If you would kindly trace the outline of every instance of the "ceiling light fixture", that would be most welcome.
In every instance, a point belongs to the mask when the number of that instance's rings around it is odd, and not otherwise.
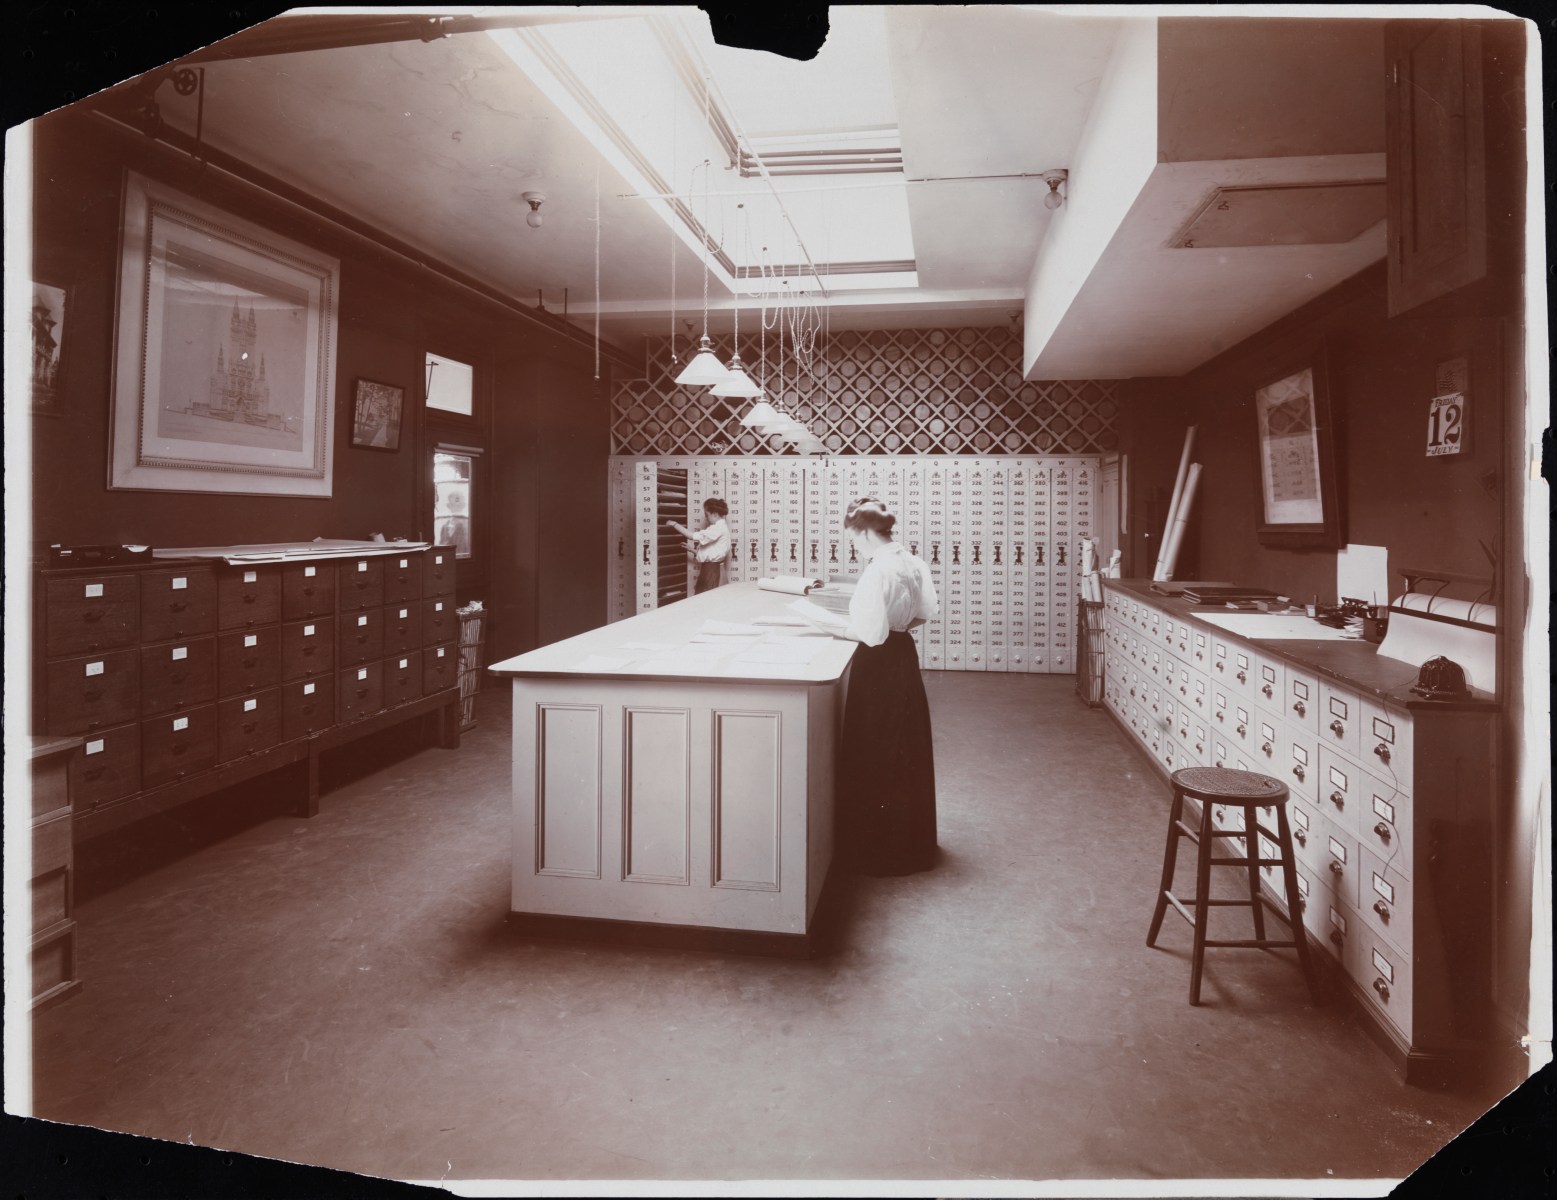
[[[762,390],[747,376],[739,354],[739,314],[740,310],[739,289],[738,283],[734,299],[734,331],[732,343],[732,356],[728,366],[727,376],[711,388],[710,394],[721,399],[754,399],[762,396]],[[737,205],[737,218],[741,219],[745,206],[744,203]]]
[[[1044,172],[1041,177],[1048,186],[1049,190],[1043,201],[1045,207],[1051,210],[1058,210],[1066,200],[1066,195],[1062,195],[1059,190],[1062,184],[1066,185],[1066,192],[1068,196],[1068,170],[1060,169]]]
[[[700,165],[704,173],[703,211],[701,225],[704,272],[703,282],[702,333],[697,352],[675,379],[677,385],[703,387],[721,383],[729,373],[713,352],[708,332],[708,283],[710,270],[708,180],[710,162],[706,157]],[[705,125],[709,107],[709,80],[705,75],[703,92]],[[693,187],[695,183],[697,165],[693,169]]]
[[[527,191],[522,193],[521,198],[528,203],[531,211],[526,216],[526,223],[532,228],[541,228],[543,221],[540,209],[546,198],[543,193],[536,191]]]

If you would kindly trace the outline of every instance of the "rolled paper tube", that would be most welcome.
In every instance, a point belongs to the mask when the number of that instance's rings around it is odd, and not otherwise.
[[[1202,466],[1197,463],[1190,466],[1186,480],[1183,494],[1176,512],[1174,522],[1168,532],[1165,543],[1164,562],[1164,572],[1159,575],[1159,580],[1172,580],[1180,547],[1197,488]]]
[[[1176,519],[1187,479],[1197,426],[1189,426],[1186,432],[1185,442],[1165,524],[1163,538],[1159,548],[1159,554],[1154,578],[1159,581],[1171,578],[1171,571],[1168,575],[1163,573],[1167,560],[1168,541]]]

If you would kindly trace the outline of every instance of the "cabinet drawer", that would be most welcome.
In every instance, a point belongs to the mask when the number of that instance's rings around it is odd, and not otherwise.
[[[221,634],[217,640],[218,676],[218,695],[223,698],[249,693],[274,686],[281,681],[280,626],[272,625],[259,629]]]
[[[456,553],[451,549],[434,549],[425,551],[422,568],[422,593],[424,597],[445,596],[452,597],[455,592]]]
[[[208,705],[182,714],[159,716],[141,722],[143,786],[150,788],[169,783],[211,768],[216,764],[218,745],[215,705]]]
[[[1193,641],[1193,632],[1189,624],[1175,619],[1171,624],[1171,633],[1170,648],[1182,659],[1188,659]]]
[[[1189,630],[1190,637],[1189,641],[1188,660],[1195,669],[1202,672],[1210,671],[1212,659],[1211,635],[1203,629],[1191,626]]]
[[[338,671],[337,709],[340,722],[344,724],[375,714],[383,709],[383,671],[380,663],[375,662]]]
[[[1225,682],[1231,693],[1250,700],[1254,695],[1252,683],[1254,675],[1253,663],[1249,653],[1238,644],[1212,636],[1212,678],[1218,682]]]
[[[282,568],[282,618],[289,621],[306,617],[326,616],[334,613],[336,606],[336,564],[328,562],[285,564]]]
[[[423,601],[422,620],[422,638],[424,646],[434,645],[456,638],[458,623],[453,600],[449,598],[434,598]]]
[[[399,654],[409,650],[420,649],[422,645],[422,601],[414,600],[400,605],[386,605],[383,611],[384,620],[383,651],[385,655]]]
[[[384,698],[386,707],[391,707],[417,699],[422,695],[423,676],[421,651],[415,650],[384,659]]]
[[[1325,746],[1320,750],[1320,771],[1315,805],[1337,824],[1344,827],[1354,836],[1360,831],[1366,797],[1364,793],[1366,785],[1365,774],[1354,762]]]
[[[81,752],[79,747],[67,753],[59,752],[32,760],[30,773],[31,811],[32,819],[62,812],[72,804],[71,788],[74,778],[73,767]]]
[[[1251,748],[1251,755],[1259,772],[1277,778],[1284,783],[1292,782],[1290,775],[1286,775],[1283,764],[1286,754],[1281,724],[1278,719],[1263,708],[1253,709],[1249,740]]]
[[[1363,724],[1360,734],[1362,752],[1360,758],[1369,764],[1368,768],[1386,780],[1394,779],[1405,793],[1413,791],[1413,754],[1411,721],[1408,714],[1365,698],[1362,702]]]
[[[1285,688],[1282,714],[1287,721],[1311,732],[1318,731],[1321,708],[1319,682],[1318,677],[1289,663],[1285,663],[1283,670]]]
[[[233,568],[218,575],[218,629],[223,630],[246,628],[279,621],[281,613],[281,584],[279,567]]]
[[[73,922],[63,927],[59,935],[35,944],[31,947],[30,961],[33,1003],[36,1005],[52,994],[65,991],[75,979],[75,928]]]
[[[71,756],[70,771],[72,805],[79,812],[113,801],[138,791],[141,785],[141,733],[139,724],[131,723],[95,732],[87,736],[81,749]]]
[[[140,641],[155,642],[214,632],[216,625],[217,591],[215,573],[211,567],[186,568],[149,571],[139,577]]]
[[[317,617],[313,619],[291,622],[281,627],[281,679],[287,681],[329,674],[335,669],[335,619],[331,617]]]
[[[1280,757],[1278,770],[1273,774],[1287,784],[1292,794],[1301,796],[1311,801],[1318,801],[1321,778],[1321,768],[1314,735],[1306,729],[1285,722],[1278,730]]]
[[[1360,774],[1362,786],[1362,803],[1357,812],[1359,837],[1365,847],[1401,868],[1403,873],[1409,874],[1413,853],[1413,819],[1411,798],[1396,787],[1365,771]]]
[[[64,865],[35,875],[30,882],[32,917],[31,934],[35,936],[69,918],[70,908],[70,870]]]
[[[1359,857],[1357,844],[1342,828],[1330,822],[1303,801],[1291,800],[1289,804],[1294,824],[1294,838],[1299,858],[1311,872],[1315,880],[1349,908],[1355,909],[1358,898]],[[1298,840],[1296,832],[1300,825],[1306,830],[1306,838]]]
[[[334,725],[336,716],[335,695],[335,676],[331,675],[316,679],[287,682],[282,689],[283,740],[290,741],[320,732]]]
[[[384,623],[382,609],[374,609],[358,612],[342,612],[339,618],[339,659],[343,667],[356,665],[379,658],[382,654]]]
[[[46,652],[49,657],[114,648],[131,644],[138,635],[138,586],[134,575],[102,575],[52,578],[45,581]]]
[[[1281,710],[1284,690],[1283,677],[1283,663],[1279,660],[1252,653],[1253,672],[1251,676],[1254,703],[1273,711]]]
[[[143,647],[140,652],[141,714],[145,716],[191,708],[215,700],[217,681],[216,638],[209,636]]]
[[[1385,1018],[1409,1040],[1412,1030],[1412,964],[1410,958],[1364,923],[1360,923],[1350,941],[1347,969],[1374,1010]]]
[[[1355,759],[1360,756],[1362,715],[1360,698],[1357,694],[1325,680],[1319,682],[1320,705],[1318,727],[1321,744],[1341,750]]]
[[[1360,854],[1359,876],[1360,910],[1365,921],[1383,938],[1397,947],[1410,947],[1412,942],[1413,909],[1411,880],[1394,866],[1364,848]]]
[[[377,556],[344,561],[338,564],[337,589],[339,611],[343,613],[359,611],[380,606],[383,602],[384,573],[383,560]]]
[[[99,729],[133,720],[137,717],[139,701],[139,653],[131,649],[49,662],[47,669],[47,733],[52,734],[73,734]]]
[[[280,688],[274,688],[251,695],[223,700],[218,706],[218,762],[226,763],[280,744],[282,732],[282,709]]]
[[[1211,720],[1210,686],[1205,674],[1192,670],[1182,672],[1186,686],[1180,701],[1188,706],[1194,715],[1205,721]]]
[[[457,646],[450,644],[428,648],[422,653],[423,667],[423,693],[429,695],[455,686],[457,682]]]
[[[69,866],[72,840],[72,814],[67,811],[32,825],[32,860],[30,878],[35,878],[46,873],[63,870]]]
[[[406,555],[385,558],[382,604],[387,605],[422,599],[422,552],[417,552]]]

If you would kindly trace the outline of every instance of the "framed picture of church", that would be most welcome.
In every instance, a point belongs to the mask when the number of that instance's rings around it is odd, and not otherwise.
[[[124,186],[117,305],[109,487],[119,489],[329,497],[332,489],[339,261],[157,181],[127,171]]]

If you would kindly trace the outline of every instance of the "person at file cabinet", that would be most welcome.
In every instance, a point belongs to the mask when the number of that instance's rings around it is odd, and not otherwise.
[[[693,594],[700,594],[722,585],[723,565],[730,553],[730,535],[725,519],[729,512],[728,505],[721,498],[710,498],[704,502],[704,526],[701,530],[693,531],[668,518],[666,523],[684,536],[688,552],[694,555],[700,566]]]
[[[931,719],[914,640],[908,631],[939,615],[938,602],[929,567],[892,538],[896,518],[879,499],[863,498],[852,507],[845,520],[846,536],[865,567],[851,597],[848,623],[844,627],[817,625],[827,633],[861,643],[851,662],[836,780],[838,841],[841,860],[867,875],[904,875],[932,868],[937,854],[936,813]]]

